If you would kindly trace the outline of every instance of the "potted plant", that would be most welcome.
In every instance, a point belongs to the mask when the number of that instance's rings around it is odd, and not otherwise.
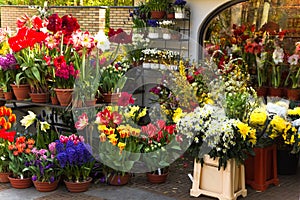
[[[38,191],[43,192],[48,192],[52,191],[56,189],[58,185],[62,171],[55,156],[54,158],[48,149],[41,149],[33,148],[32,151],[33,157],[30,161],[28,165],[23,171],[29,171],[32,175],[32,180],[35,187]]]
[[[0,110],[0,116],[3,121],[0,128],[0,153],[1,157],[0,162],[0,182],[5,183],[5,182],[9,182],[8,176],[12,174],[9,168],[9,164],[10,160],[9,155],[8,146],[11,145],[14,140],[15,135],[17,131],[12,131],[13,126],[16,121],[16,115],[12,113],[11,109],[1,105]]]
[[[149,0],[147,4],[150,10],[151,14],[151,18],[154,19],[160,19],[164,18],[164,17],[166,13],[167,12],[165,12],[168,6],[168,0]]]
[[[84,143],[84,138],[73,134],[68,137],[61,135],[59,139],[54,142],[50,144],[51,148],[50,149],[52,154],[56,156],[59,166],[62,170],[62,172],[65,176],[64,182],[67,188],[71,192],[82,192],[87,191],[92,180],[90,173],[93,167],[95,160],[92,155],[91,148],[88,144]]]
[[[158,30],[159,24],[158,20],[154,19],[149,19],[148,21],[147,19],[148,34],[148,38],[152,39],[156,39],[159,38],[159,32]]]
[[[175,11],[175,18],[178,19],[185,18],[185,6],[187,2],[184,0],[176,0],[173,4]]]
[[[175,24],[175,22],[171,20],[164,20],[160,22],[159,23],[159,24],[162,29],[163,35],[163,39],[167,39],[167,40],[171,39],[171,35],[172,29]]]
[[[12,187],[21,189],[22,188],[27,188],[32,186],[31,173],[28,171],[23,171],[27,166],[27,165],[32,159],[33,158],[31,150],[34,148],[35,140],[31,138],[27,138],[24,136],[18,136],[12,144],[8,146],[9,156],[10,159],[9,168],[12,172],[12,176],[9,176],[10,184],[11,182]]]
[[[118,104],[112,107],[106,107],[97,113],[95,122],[98,126],[100,141],[98,152],[100,161],[105,165],[104,174],[108,183],[112,185],[123,185],[128,183],[129,179],[129,174],[137,161],[140,159],[140,151],[142,146],[139,140],[140,130],[137,126],[139,120],[146,115],[146,108],[142,108],[133,105],[134,101],[131,94],[122,91]]]
[[[129,67],[128,64],[119,62],[117,63],[108,65],[107,67],[102,67],[100,70],[100,77],[99,88],[100,92],[103,97],[103,101],[106,102],[116,102],[118,101],[118,97],[120,94],[120,92],[124,85],[127,79],[125,75],[126,72]]]
[[[173,155],[180,152],[181,149],[179,140],[176,140],[176,124],[168,124],[163,120],[157,120],[156,122],[150,123],[145,126],[142,126],[141,131],[141,135],[143,143],[142,153],[144,154],[142,159],[145,163],[148,169],[146,174],[149,182],[154,183],[162,183],[166,181],[169,172],[168,170],[169,166],[173,160],[171,153],[171,151]]]

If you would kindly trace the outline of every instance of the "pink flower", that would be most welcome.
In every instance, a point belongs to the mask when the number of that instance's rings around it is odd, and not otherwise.
[[[48,147],[51,153],[51,154],[55,154],[56,152],[56,142],[53,142],[49,144]]]
[[[159,128],[160,129],[164,129],[166,125],[164,120],[157,120],[157,122],[156,122]]]
[[[85,112],[83,113],[78,118],[78,120],[75,124],[75,128],[78,130],[82,130],[89,124],[88,121],[88,117],[86,113]]]
[[[120,98],[118,100],[118,106],[129,106],[127,105],[132,104],[134,103],[134,99],[132,98],[132,94],[130,94],[126,92],[122,92]]]

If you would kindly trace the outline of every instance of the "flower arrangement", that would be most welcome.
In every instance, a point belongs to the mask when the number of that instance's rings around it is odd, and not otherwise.
[[[148,169],[151,173],[160,175],[164,173],[167,173],[170,163],[173,162],[171,154],[175,155],[177,151],[178,155],[181,149],[180,145],[181,139],[180,134],[176,134],[176,124],[168,124],[163,120],[158,120],[154,122],[141,127],[141,138],[143,142],[143,147],[141,152],[144,153],[142,158],[146,165]]]
[[[28,171],[24,171],[25,168],[28,167],[29,162],[32,160],[32,152],[31,152],[34,147],[35,143],[35,140],[31,138],[27,138],[24,136],[18,136],[12,144],[8,146],[9,156],[10,160],[9,165],[9,170],[13,173],[13,177],[22,179],[31,177],[31,173]]]
[[[96,118],[95,123],[97,124],[100,135],[99,157],[103,163],[107,166],[107,170],[109,170],[105,172],[107,177],[120,173],[123,175],[131,170],[135,162],[139,160],[140,156],[139,153],[142,146],[140,145],[139,138],[141,130],[137,126],[138,122],[144,117],[146,116],[147,112],[146,108],[141,108],[138,106],[133,105],[134,101],[131,94],[125,93],[121,93],[121,96],[118,102],[118,106],[109,106],[100,111],[96,114]]]
[[[81,136],[77,136],[74,134],[67,136],[69,137],[61,135],[59,139],[49,145],[49,149],[51,153],[55,156],[58,161],[59,166],[62,170],[65,176],[67,181],[76,182],[80,182],[88,180],[90,178],[89,176],[95,162],[95,160],[92,154],[91,148],[88,144],[84,143],[84,138]]]
[[[14,140],[15,134],[16,136],[16,131],[11,130],[13,125],[16,121],[16,115],[12,113],[11,109],[1,105],[0,110],[0,118],[1,122],[0,127],[0,156],[1,154],[0,161],[0,172],[9,172],[9,164],[10,160],[9,155],[8,146],[11,145]]]
[[[28,111],[28,115],[22,117],[24,118],[20,120],[22,126],[24,126],[26,130],[27,129],[32,125],[35,125],[35,128],[36,134],[34,134],[35,138],[35,146],[39,149],[46,149],[47,147],[50,143],[58,138],[58,133],[52,130],[51,129],[50,125],[42,116],[42,115],[37,116],[34,112],[30,111]]]
[[[24,171],[29,171],[32,175],[32,181],[47,182],[52,183],[59,180],[62,172],[62,169],[58,166],[58,162],[56,158],[52,156],[49,150],[47,149],[41,149],[33,148],[31,152],[32,152],[33,156],[32,160],[29,161],[28,165],[29,166],[24,169]]]
[[[248,153],[252,154],[253,147],[256,143],[256,138],[255,129],[253,129],[247,124],[242,122],[238,119],[231,119],[227,117],[222,109],[211,105],[206,105],[202,108],[198,107],[193,111],[183,116],[177,123],[177,130],[182,133],[188,138],[193,138],[191,145],[190,150],[195,159],[199,161],[203,159],[204,154],[208,154],[213,158],[219,158],[219,169],[222,167],[226,168],[227,161],[230,159],[236,159],[236,162],[243,163],[246,158]]]

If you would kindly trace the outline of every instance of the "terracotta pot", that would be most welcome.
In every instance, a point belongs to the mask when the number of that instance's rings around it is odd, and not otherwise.
[[[2,88],[0,88],[0,98],[4,98],[4,93]]]
[[[28,188],[32,186],[32,182],[31,178],[26,178],[22,179],[16,178],[12,178],[11,176],[7,177],[9,178],[10,183],[13,188],[19,189],[23,189]]]
[[[0,175],[0,183],[9,183],[9,178],[7,178],[13,174],[10,172],[1,172]]]
[[[119,98],[120,98],[120,93],[115,93],[107,94],[109,93],[104,93],[102,94],[103,98],[103,102],[108,103],[117,103]]]
[[[268,96],[268,87],[262,86],[257,88],[256,89],[257,96],[261,97],[265,97]]]
[[[149,173],[146,173],[148,181],[151,183],[156,183],[154,184],[162,183],[166,182],[167,178],[167,177],[169,173],[165,173],[160,175],[151,173],[152,172],[147,172]]]
[[[59,104],[58,100],[56,96],[52,96],[50,97],[52,105],[58,105]]]
[[[166,13],[165,11],[151,11],[151,18],[154,19],[160,19],[164,18],[164,17]]]
[[[268,91],[269,96],[276,97],[280,97],[284,96],[283,93],[283,92],[282,88],[276,88],[270,87],[269,89],[269,93]]]
[[[130,177],[131,176],[127,173],[124,175],[117,175],[113,174],[109,176],[108,181],[108,182],[110,185],[119,186],[128,184]]]
[[[174,19],[175,17],[175,13],[168,13],[167,15],[167,19]]]
[[[30,86],[29,84],[25,84],[19,85],[11,84],[13,91],[14,94],[17,100],[24,100],[30,98],[30,94],[29,96],[30,90]]]
[[[72,94],[74,89],[65,89],[55,88],[54,90],[56,93],[56,95],[61,106],[67,106],[71,103],[72,99]]]
[[[36,189],[37,190],[41,192],[48,192],[56,190],[59,182],[59,180],[57,180],[51,183],[47,182],[33,181],[33,183]]]
[[[31,101],[35,103],[45,103],[49,102],[49,93],[30,93]]]
[[[91,106],[95,106],[96,104],[97,99],[96,98],[92,100],[85,100],[84,102],[85,106],[90,107]]]
[[[4,98],[7,100],[12,100],[13,98],[13,92],[4,92]]]
[[[88,190],[90,186],[90,184],[92,180],[92,178],[87,178],[89,179],[83,182],[76,182],[68,181],[64,180],[64,182],[68,190],[69,191],[75,193],[84,192]]]
[[[287,97],[289,100],[293,100],[295,101],[300,99],[300,89],[297,89],[287,88],[286,93]]]

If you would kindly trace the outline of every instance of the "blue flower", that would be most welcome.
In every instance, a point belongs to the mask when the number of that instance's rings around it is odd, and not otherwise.
[[[184,4],[188,3],[184,0],[176,0],[174,3],[174,5],[181,6],[182,7],[186,5]]]
[[[150,19],[147,21],[147,25],[151,27],[158,27],[159,23],[158,24],[158,20],[154,19]]]
[[[68,147],[67,149],[66,147],[66,152],[69,164],[72,165],[76,165],[77,163],[78,156],[77,155],[76,150],[72,147]]]
[[[55,146],[57,153],[60,153],[64,151],[64,144],[62,143],[58,140],[56,140],[56,146]]]
[[[51,184],[52,183],[55,181],[55,177],[53,176],[51,176],[49,180]]]
[[[62,167],[60,168],[64,168],[66,166],[68,159],[67,154],[64,152],[62,152],[58,154],[57,155],[56,157],[59,162],[59,165]]]

